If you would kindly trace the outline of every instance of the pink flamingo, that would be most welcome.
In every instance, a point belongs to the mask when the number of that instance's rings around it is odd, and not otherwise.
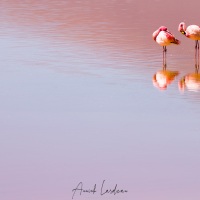
[[[198,40],[200,40],[200,27],[196,25],[191,25],[186,28],[186,26],[184,22],[182,22],[179,24],[178,31],[180,32],[187,37],[193,40],[195,40],[195,60],[196,64],[195,62],[196,67],[199,67],[199,44]],[[198,53],[198,61],[197,58],[197,51]]]
[[[162,26],[156,30],[153,34],[153,38],[159,45],[163,46],[163,67],[166,68],[166,54],[167,48],[165,47],[173,43],[174,44],[178,44],[176,45],[180,44],[180,41],[174,37],[174,35],[168,31],[167,27],[163,26]]]

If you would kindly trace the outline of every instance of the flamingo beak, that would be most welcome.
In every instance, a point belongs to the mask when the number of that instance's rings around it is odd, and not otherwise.
[[[185,31],[181,31],[181,32],[184,36],[186,34]]]

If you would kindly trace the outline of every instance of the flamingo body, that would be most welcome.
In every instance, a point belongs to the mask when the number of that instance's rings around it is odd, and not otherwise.
[[[187,37],[193,40],[200,40],[200,27],[196,25],[191,25],[187,27],[186,26],[184,22],[181,22],[179,25],[178,30]]]
[[[163,46],[167,46],[173,43],[174,44],[180,44],[180,41],[175,38],[174,35],[167,30],[167,27],[163,26],[162,26],[154,32],[152,36],[153,36],[153,38],[159,45]]]

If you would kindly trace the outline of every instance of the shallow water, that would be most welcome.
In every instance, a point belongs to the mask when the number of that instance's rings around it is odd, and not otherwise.
[[[200,196],[199,190],[200,182],[199,168],[200,164],[199,130],[200,104],[200,88],[199,75],[195,74],[194,47],[194,41],[187,39],[177,31],[179,22],[184,21],[188,24],[198,24],[199,1],[181,3],[172,1],[139,1],[128,0],[123,2],[118,0],[106,1],[87,0],[83,1],[17,1],[7,0],[1,2],[0,25],[1,60],[0,72],[0,131],[1,135],[0,146],[0,199],[9,200],[34,200],[38,199],[53,200],[72,199],[72,190],[82,181],[85,189],[93,189],[97,183],[96,194],[88,193],[76,194],[73,199],[97,199],[178,200],[199,200]],[[172,45],[168,47],[167,56],[167,71],[163,72],[162,67],[162,48],[152,40],[152,33],[161,25],[165,25],[181,42],[180,46]],[[118,189],[127,189],[128,193],[115,195],[111,194],[100,195],[102,180],[106,180],[105,189],[113,188],[118,184]],[[188,10],[192,10],[192,14],[187,16]]]

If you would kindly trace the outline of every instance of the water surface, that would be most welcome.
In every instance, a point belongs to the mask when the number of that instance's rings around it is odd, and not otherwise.
[[[200,196],[199,189],[200,183],[199,170],[200,162],[199,131],[200,103],[198,75],[195,74],[194,50],[194,42],[186,38],[178,32],[178,25],[182,20],[189,24],[199,24],[198,17],[199,2],[194,0],[189,3],[181,2],[167,1],[140,1],[128,0],[123,2],[118,0],[106,1],[87,0],[83,1],[17,1],[7,0],[1,2],[0,25],[1,60],[0,72],[0,131],[1,135],[0,146],[0,198],[6,200],[34,200],[38,199],[53,200],[72,199],[72,190],[81,180],[87,189],[97,184],[97,190],[105,179],[107,188],[113,188],[117,183],[119,188],[128,190],[127,194],[110,195],[88,194],[76,195],[75,199],[97,199],[178,200],[198,200]],[[180,46],[171,45],[168,49],[167,56],[167,72],[162,71],[162,48],[152,40],[152,34],[161,24],[166,26],[182,41]],[[190,16],[187,10],[192,10]]]

